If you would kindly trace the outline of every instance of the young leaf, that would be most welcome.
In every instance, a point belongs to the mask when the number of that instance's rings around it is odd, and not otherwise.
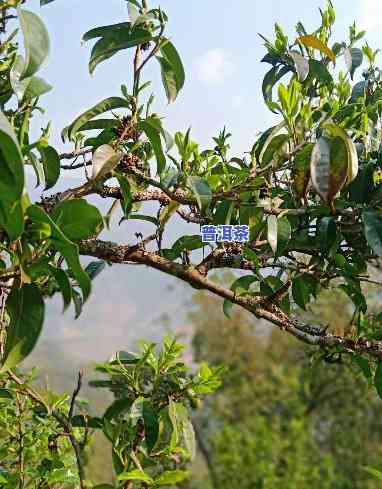
[[[18,8],[18,15],[24,38],[25,54],[25,68],[21,78],[22,79],[29,77],[35,74],[49,55],[50,47],[50,42],[49,35],[45,26],[41,19],[34,13],[24,9]]]
[[[122,473],[118,475],[117,479],[120,481],[139,481],[144,482],[148,485],[153,485],[154,481],[149,475],[142,471],[137,469],[127,472],[122,472]]]
[[[13,368],[28,356],[32,351],[40,335],[42,329],[44,317],[44,302],[40,291],[36,285],[32,284],[28,284],[19,289],[14,288],[8,297],[6,305],[10,320],[9,326],[7,328],[7,335],[1,371],[3,372]]]
[[[174,470],[172,471],[166,471],[161,474],[155,478],[155,485],[158,486],[168,486],[176,484],[182,482],[188,477],[188,473],[184,471],[180,470]]]

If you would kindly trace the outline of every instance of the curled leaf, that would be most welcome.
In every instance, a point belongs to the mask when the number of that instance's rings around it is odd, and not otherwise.
[[[342,138],[338,137],[333,138],[321,137],[314,146],[311,158],[311,174],[313,186],[322,199],[331,205],[335,197],[345,184],[347,178],[349,162],[347,148]]]
[[[118,153],[109,145],[105,144],[97,148],[93,155],[92,164],[92,180],[99,180],[111,172],[119,163],[123,157],[123,153],[119,152]]]

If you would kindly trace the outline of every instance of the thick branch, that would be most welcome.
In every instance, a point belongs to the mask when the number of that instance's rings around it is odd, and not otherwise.
[[[80,254],[100,258],[112,263],[125,263],[132,262],[145,265],[180,279],[197,288],[207,290],[218,296],[242,307],[249,311],[257,317],[266,320],[291,334],[299,340],[311,345],[327,348],[332,348],[336,347],[350,353],[367,354],[376,358],[382,358],[382,341],[355,340],[330,334],[324,330],[304,324],[295,319],[284,314],[274,302],[275,298],[268,298],[248,296],[238,296],[232,291],[212,281],[193,266],[185,266],[168,260],[156,253],[148,252],[138,245],[134,246],[120,245],[95,239],[80,242]]]

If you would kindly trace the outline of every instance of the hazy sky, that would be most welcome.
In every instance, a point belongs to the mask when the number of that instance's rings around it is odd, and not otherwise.
[[[233,148],[239,152],[248,150],[252,143],[255,132],[263,129],[272,119],[261,100],[261,80],[268,66],[259,62],[265,51],[258,33],[273,37],[273,26],[276,21],[281,23],[289,33],[298,20],[302,20],[308,30],[317,27],[320,18],[318,8],[326,3],[322,0],[234,0],[161,0],[160,5],[169,15],[169,32],[184,61],[187,78],[185,88],[176,103],[167,107],[160,84],[159,66],[154,62],[146,77],[155,80],[154,91],[159,94],[157,111],[167,115],[166,125],[172,130],[183,130],[192,125],[194,137],[204,145],[226,124],[233,133]],[[48,25],[52,41],[52,54],[44,74],[56,89],[44,98],[44,104],[57,132],[80,112],[107,96],[119,94],[119,88],[122,83],[131,84],[131,64],[126,54],[120,54],[100,65],[92,78],[88,73],[87,66],[91,44],[82,47],[80,41],[82,34],[92,27],[127,20],[126,2],[122,0],[57,0],[42,9],[32,0],[28,5],[35,5]],[[382,2],[378,0],[336,0],[338,36],[347,35],[347,26],[356,19],[360,27],[370,29],[369,41],[382,46]],[[157,0],[151,0],[151,5],[157,5]]]
[[[171,131],[184,130],[192,125],[193,137],[204,146],[225,124],[233,134],[232,146],[235,151],[243,152],[251,148],[256,131],[267,129],[273,119],[265,109],[261,95],[261,81],[267,67],[259,62],[265,52],[257,32],[273,37],[273,26],[276,21],[282,24],[287,32],[291,32],[296,22],[301,20],[308,30],[316,28],[320,18],[318,7],[324,5],[324,1],[310,0],[162,0],[161,6],[169,15],[170,34],[184,61],[187,78],[185,87],[175,104],[167,107],[160,81],[159,68],[154,62],[146,77],[154,80],[153,90],[159,94],[156,110],[166,116],[165,126]],[[81,46],[80,40],[83,33],[92,27],[124,21],[127,17],[125,0],[58,0],[40,10],[37,0],[28,1],[43,17],[51,34],[52,54],[42,75],[56,88],[44,98],[43,106],[47,108],[46,117],[53,121],[56,143],[61,129],[77,115],[105,97],[118,95],[121,83],[131,84],[131,66],[128,55],[120,54],[99,66],[92,78],[88,73],[87,66],[91,45]],[[57,306],[51,306],[45,332],[46,338],[67,340],[67,350],[77,355],[102,357],[140,336],[155,336],[157,332],[154,319],[166,310],[174,316],[177,312],[182,322],[182,293],[167,292],[165,287],[175,283],[156,272],[135,267],[112,268],[96,283],[94,295],[80,320],[74,324],[71,312],[62,317],[58,312]],[[335,3],[338,21],[336,31],[340,39],[347,37],[347,26],[356,19],[359,27],[370,29],[368,39],[373,46],[382,46],[382,0],[337,0]]]

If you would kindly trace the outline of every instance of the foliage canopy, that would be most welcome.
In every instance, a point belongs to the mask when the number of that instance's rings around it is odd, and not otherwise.
[[[382,161],[381,130],[382,81],[374,50],[363,40],[365,33],[351,25],[347,41],[333,43],[331,34],[336,15],[331,1],[321,13],[321,26],[309,33],[300,22],[296,25],[296,39],[289,39],[276,23],[274,40],[264,39],[266,54],[262,61],[270,66],[263,83],[263,97],[268,108],[278,116],[279,124],[265,130],[256,141],[251,141],[246,156],[230,155],[229,134],[224,128],[209,148],[201,149],[188,132],[169,135],[160,116],[152,111],[153,96],[149,91],[150,82],[143,79],[147,64],[157,61],[168,103],[176,101],[185,82],[185,69],[173,42],[166,36],[167,14],[159,8],[151,8],[145,0],[125,0],[129,18],[120,23],[92,28],[82,36],[85,43],[93,42],[88,71],[95,72],[98,65],[128,50],[134,51],[131,82],[84,112],[62,130],[62,139],[73,144],[73,151],[61,155],[51,144],[50,124],[35,141],[29,130],[45,94],[53,87],[36,75],[49,54],[49,36],[40,16],[24,8],[24,0],[0,1],[2,42],[0,52],[0,287],[2,296],[1,369],[5,382],[24,383],[13,371],[34,348],[43,327],[45,298],[61,292],[65,309],[73,303],[77,318],[91,293],[91,282],[107,264],[142,264],[174,276],[199,289],[206,290],[224,299],[224,311],[228,315],[234,303],[306,343],[318,347],[325,358],[350,355],[382,394],[382,369],[381,316],[368,317],[363,285],[374,281],[373,270],[379,270],[382,253],[382,227],[380,174]],[[334,334],[322,326],[299,320],[296,311],[305,310],[323,288],[343,289],[354,305],[352,328],[344,335]],[[163,237],[175,216],[195,225],[249,225],[250,237],[248,243],[228,242],[205,245],[197,234],[181,235],[169,249],[162,246]],[[121,433],[103,422],[123,467],[116,464],[118,479],[129,488],[133,479],[147,487],[170,484],[184,476],[176,469],[151,476],[144,471],[133,444],[126,461],[119,445]],[[99,237],[118,208],[122,215],[120,226],[133,226],[136,220],[148,221],[155,227],[149,236],[137,236],[137,243],[111,243]],[[63,172],[83,168],[83,184],[32,202],[28,194],[25,168],[28,164],[35,171],[37,184],[47,190],[54,188]],[[81,469],[80,446],[75,434],[72,408],[59,413],[29,389],[30,398],[55,414],[56,421],[64,427],[76,455],[81,487],[86,485]],[[225,268],[249,272],[231,284],[217,282],[208,277],[211,271]],[[123,364],[104,368],[105,373],[125,376],[137,392],[141,392],[139,376],[134,367],[133,374]],[[137,435],[138,419],[145,421],[145,397],[137,397],[127,428]],[[154,363],[149,346],[138,363],[145,373],[163,376],[163,371]],[[183,391],[181,374],[167,399],[170,409],[178,395],[187,397],[196,384]],[[94,195],[114,201],[106,216],[85,198]],[[157,202],[156,216],[138,213],[142,202]],[[20,53],[16,31],[9,32],[8,25],[15,20],[23,38],[24,53]],[[199,375],[210,381],[216,374],[206,366]],[[171,458],[173,446],[171,439],[163,454]],[[85,267],[81,260],[84,256],[97,259]],[[145,428],[144,443],[150,443],[149,431]],[[183,369],[170,363],[168,369]],[[54,0],[41,0],[42,6]],[[141,457],[151,460],[146,451]],[[357,78],[363,65],[362,79]]]

